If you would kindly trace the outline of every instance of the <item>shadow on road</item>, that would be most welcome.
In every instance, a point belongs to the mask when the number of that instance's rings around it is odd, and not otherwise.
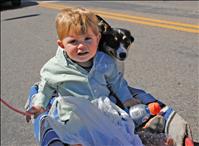
[[[15,9],[19,9],[20,8],[32,6],[38,5],[38,3],[36,2],[25,2],[23,3],[19,6],[12,6],[11,2],[7,2],[3,3],[0,3],[0,11],[10,10]]]
[[[18,17],[10,18],[5,19],[2,21],[7,21],[11,20],[20,19],[24,18],[31,17],[39,16],[41,14],[32,14],[30,15],[26,15]]]

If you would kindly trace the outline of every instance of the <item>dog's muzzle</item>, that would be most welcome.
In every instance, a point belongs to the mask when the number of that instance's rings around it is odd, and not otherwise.
[[[124,61],[126,59],[127,55],[127,50],[124,46],[123,48],[123,45],[119,45],[121,46],[116,50],[116,58],[122,61]]]
[[[119,54],[119,58],[120,60],[124,60],[126,58],[127,54],[124,52],[123,52]]]

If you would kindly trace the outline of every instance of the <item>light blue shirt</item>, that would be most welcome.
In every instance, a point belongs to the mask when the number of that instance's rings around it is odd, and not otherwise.
[[[79,65],[70,60],[64,52],[59,46],[56,55],[47,62],[42,68],[40,73],[41,75],[41,81],[39,85],[39,89],[38,92],[33,99],[33,105],[42,106],[40,107],[46,108],[54,92],[57,91],[59,95],[64,96],[70,96],[86,98],[86,99],[91,100],[104,96],[108,97],[110,93],[109,88],[106,86],[110,85],[112,90],[120,99],[123,102],[128,99],[133,98],[128,88],[128,85],[121,72],[119,72],[118,68],[114,59],[108,55],[102,52],[98,51],[95,56],[93,62],[93,66],[89,72],[83,68]]]

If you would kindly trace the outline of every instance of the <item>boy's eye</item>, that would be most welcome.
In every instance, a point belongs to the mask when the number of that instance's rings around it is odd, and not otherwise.
[[[85,39],[85,43],[88,44],[90,44],[92,42],[92,38],[90,37],[86,37]]]
[[[70,40],[68,43],[75,45],[79,44],[78,43],[78,40]]]
[[[91,40],[91,37],[86,37],[85,40]]]

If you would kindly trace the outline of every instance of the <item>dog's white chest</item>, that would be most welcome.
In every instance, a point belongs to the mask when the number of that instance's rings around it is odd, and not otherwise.
[[[120,72],[122,72],[124,75],[124,61],[120,61],[117,59],[116,58],[116,62]]]

